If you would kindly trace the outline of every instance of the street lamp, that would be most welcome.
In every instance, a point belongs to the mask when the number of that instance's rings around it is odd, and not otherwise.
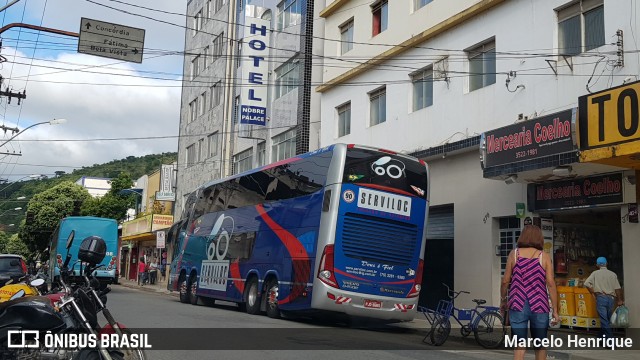
[[[0,148],[6,144],[27,130],[33,127],[44,124],[54,125],[61,124],[65,123],[68,120],[64,119],[54,119],[49,121],[36,123],[29,126],[20,131],[16,134],[11,137],[7,140],[0,144]]]

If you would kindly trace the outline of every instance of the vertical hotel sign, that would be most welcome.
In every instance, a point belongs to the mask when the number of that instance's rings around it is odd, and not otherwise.
[[[245,29],[248,33],[245,37],[242,49],[243,56],[242,69],[242,80],[243,84],[241,91],[240,117],[239,122],[243,125],[254,125],[265,126],[267,113],[267,88],[266,84],[268,73],[268,66],[267,57],[269,50],[269,30],[270,22],[267,20],[247,16],[245,19]]]
[[[175,201],[175,194],[174,190],[175,180],[175,164],[161,164],[160,181],[160,190],[156,193],[155,200],[160,201]]]

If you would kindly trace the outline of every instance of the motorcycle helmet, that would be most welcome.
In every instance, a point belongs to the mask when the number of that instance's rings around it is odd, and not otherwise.
[[[78,255],[78,258],[82,261],[94,265],[101,263],[104,258],[106,254],[106,243],[101,237],[97,236],[89,236],[82,241]]]

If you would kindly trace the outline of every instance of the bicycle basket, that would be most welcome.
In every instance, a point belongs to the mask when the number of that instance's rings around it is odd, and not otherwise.
[[[447,316],[447,317],[451,315],[453,307],[453,303],[451,301],[445,300],[440,300],[438,304],[438,306],[436,312],[441,315]]]
[[[471,320],[473,315],[473,310],[467,309],[461,309],[459,310],[458,311],[458,318],[460,321],[467,320]]]

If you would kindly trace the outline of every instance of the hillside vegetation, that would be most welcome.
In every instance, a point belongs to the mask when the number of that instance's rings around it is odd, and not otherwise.
[[[128,173],[133,181],[146,174],[150,174],[160,169],[162,164],[169,164],[177,160],[177,153],[163,153],[138,157],[132,156],[119,160],[114,160],[104,164],[97,164],[72,171],[72,173],[56,172],[56,176],[44,179],[33,179],[12,183],[0,184],[0,230],[12,234],[17,232],[20,224],[24,218],[27,202],[35,195],[53,187],[64,181],[70,181],[74,182],[84,176],[106,178],[115,178],[122,172]],[[13,210],[18,207],[22,207],[22,210]],[[16,200],[20,197],[26,197],[22,200]]]

